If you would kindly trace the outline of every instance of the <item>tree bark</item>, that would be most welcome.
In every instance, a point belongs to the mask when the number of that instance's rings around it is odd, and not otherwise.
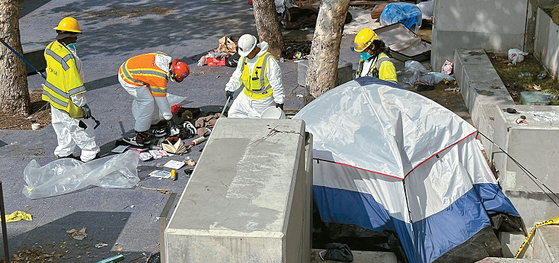
[[[27,116],[30,112],[30,98],[28,89],[27,78],[25,63],[15,54],[3,44],[0,44],[0,110],[7,114],[13,115],[17,114]],[[0,38],[23,56],[20,40],[18,1],[10,0],[0,0]]]
[[[259,40],[267,42],[269,45],[268,51],[273,55],[279,60],[281,58],[281,54],[284,49],[284,44],[282,35],[280,30],[280,26],[277,15],[274,0],[253,0],[254,13]]]
[[[343,27],[349,4],[349,0],[323,0],[320,7],[310,52],[308,66],[306,76],[306,89],[310,92],[305,99],[306,103],[313,99],[318,97],[327,91],[335,87],[339,57],[339,51],[342,35]]]

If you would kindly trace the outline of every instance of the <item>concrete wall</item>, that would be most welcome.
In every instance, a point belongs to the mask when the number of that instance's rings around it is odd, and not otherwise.
[[[463,48],[472,49],[479,48],[498,53],[505,53],[511,48],[523,49],[525,36],[525,28],[528,5],[528,0],[471,0],[467,1],[459,0],[434,0],[434,23],[432,33],[431,65],[434,70],[440,69],[446,59],[453,61],[454,50]]]
[[[559,4],[559,0],[530,0],[528,7],[526,23],[526,34],[524,48],[524,52],[534,53],[534,42],[536,38],[536,24],[537,12],[538,8],[552,8],[556,5]]]
[[[549,75],[556,80],[558,80],[559,68],[559,25],[555,24],[551,19],[552,18],[539,7],[537,11],[536,34],[534,45],[534,55],[548,70]]]

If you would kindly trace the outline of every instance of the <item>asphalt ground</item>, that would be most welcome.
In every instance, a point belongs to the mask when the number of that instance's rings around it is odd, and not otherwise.
[[[117,78],[118,67],[129,57],[149,52],[162,51],[189,64],[192,73],[181,83],[169,83],[168,93],[187,97],[180,105],[187,107],[199,107],[206,111],[219,111],[226,101],[224,87],[235,68],[196,66],[198,59],[212,49],[217,48],[219,39],[224,36],[239,36],[245,33],[256,34],[253,12],[245,1],[219,0],[182,1],[170,0],[130,1],[22,0],[20,4],[20,30],[22,44],[31,43],[48,44],[56,35],[53,29],[64,16],[71,16],[77,19],[83,32],[78,38],[77,49],[85,70],[86,94],[92,113],[102,124],[96,129],[96,140],[103,154],[109,153],[119,138],[133,134],[134,121],[131,111],[132,99],[120,85]],[[6,213],[23,211],[34,216],[32,221],[20,221],[7,224],[8,243],[11,255],[23,250],[34,249],[48,253],[54,252],[55,262],[95,262],[119,253],[125,256],[124,262],[144,262],[149,255],[160,250],[158,218],[170,195],[146,188],[166,189],[170,193],[182,194],[189,177],[180,169],[177,180],[149,178],[148,173],[170,160],[184,160],[185,155],[168,157],[147,162],[141,162],[138,171],[141,186],[130,189],[117,189],[89,187],[67,194],[32,200],[22,194],[24,169],[34,158],[41,166],[54,161],[53,152],[57,144],[54,129],[50,125],[41,130],[0,130],[0,172]],[[303,107],[303,90],[297,83],[297,62],[290,61],[280,63],[286,96],[285,110],[297,110]],[[354,36],[350,34],[343,36],[339,59],[352,62],[358,61],[358,54],[349,50]],[[66,231],[86,227],[87,238],[81,240],[72,239]],[[29,75],[28,80],[29,89],[40,89],[44,79],[37,75]],[[197,161],[205,144],[195,146],[187,155]],[[368,24],[366,20],[349,28],[353,29]],[[97,248],[100,243],[108,245]],[[5,257],[0,250],[0,258]]]

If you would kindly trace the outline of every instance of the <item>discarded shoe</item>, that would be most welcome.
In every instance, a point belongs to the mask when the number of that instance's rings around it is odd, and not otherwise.
[[[127,138],[123,138],[122,141],[130,145],[135,146],[142,147],[146,145],[146,144],[150,144],[151,139],[149,134],[142,132],[140,132],[135,135],[137,136]]]
[[[122,141],[130,145],[141,147],[145,146],[144,145],[142,141],[141,143],[137,138],[137,136],[133,136],[135,137],[123,138]]]
[[[157,128],[159,129],[154,129],[153,131],[153,135],[157,138],[161,138],[166,137],[168,133],[167,132],[167,128]]]

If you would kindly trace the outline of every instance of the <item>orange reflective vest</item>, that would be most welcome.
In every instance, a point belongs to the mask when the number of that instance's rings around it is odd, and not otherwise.
[[[83,111],[71,101],[71,96],[84,93],[86,90],[76,65],[75,59],[71,52],[63,45],[59,41],[55,41],[48,44],[44,52],[44,56],[47,64],[47,75],[46,82],[43,87],[42,99],[48,102],[53,106],[68,113],[73,118],[79,118],[83,117]]]
[[[252,74],[249,73],[250,71],[248,67],[248,58],[244,57],[241,60],[240,66],[242,71],[241,74],[241,80],[245,87],[244,92],[245,95],[255,100],[263,99],[272,96],[273,90],[270,84],[266,74],[267,68],[267,64],[269,60],[272,55],[268,52],[265,52],[257,61],[253,70]]]
[[[162,55],[155,53],[150,53],[146,54],[140,55],[131,58],[124,62],[119,69],[119,73],[123,80],[131,85],[140,86],[146,85],[150,88],[151,94],[155,97],[165,97],[167,88],[168,76],[167,72],[157,66],[155,60],[157,55]]]

